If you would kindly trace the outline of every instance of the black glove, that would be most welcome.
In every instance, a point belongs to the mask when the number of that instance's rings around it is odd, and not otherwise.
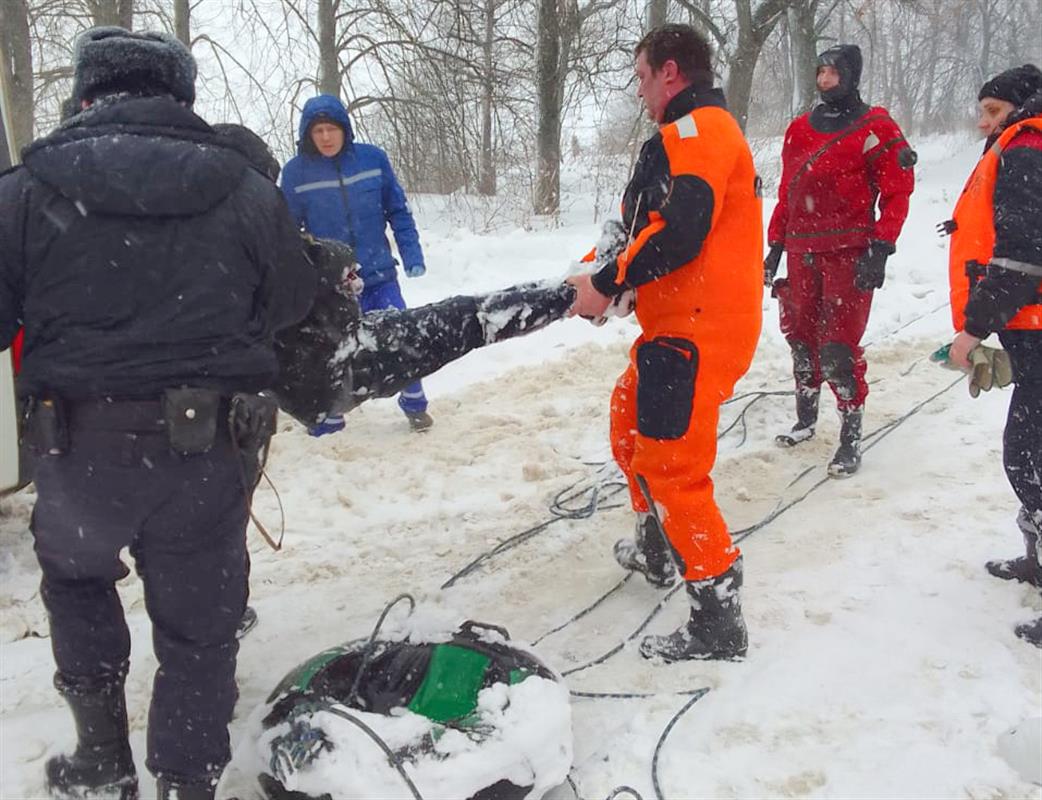
[[[885,277],[885,266],[886,260],[894,251],[894,246],[886,242],[873,241],[855,265],[855,286],[859,289],[865,291],[882,288]]]
[[[779,245],[772,245],[769,252],[764,261],[763,267],[764,271],[764,285],[768,287],[772,287],[774,279],[779,267],[780,260],[784,250],[783,246]]]

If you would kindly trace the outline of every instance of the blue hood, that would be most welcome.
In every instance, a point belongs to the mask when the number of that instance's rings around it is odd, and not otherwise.
[[[331,95],[323,94],[309,99],[304,105],[298,128],[298,139],[297,146],[298,154],[306,154],[303,146],[307,139],[308,130],[318,117],[326,117],[333,122],[341,125],[345,131],[345,148],[353,143],[353,129],[345,107],[339,99]]]

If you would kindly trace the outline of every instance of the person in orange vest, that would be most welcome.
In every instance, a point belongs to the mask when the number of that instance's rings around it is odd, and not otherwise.
[[[782,331],[792,351],[796,414],[795,427],[776,437],[778,445],[790,448],[814,436],[823,379],[831,386],[841,418],[840,442],[828,469],[830,477],[849,477],[860,468],[863,409],[868,390],[864,352],[860,343],[866,327],[875,290],[883,287],[886,261],[893,253],[907,214],[914,181],[915,154],[885,108],[864,103],[858,91],[863,59],[857,45],[840,44],[819,55],[816,80],[822,102],[790,124],[785,134],[778,197],[768,229],[769,254],[764,262],[764,280],[778,298]],[[774,281],[783,252],[787,254],[787,278]]]
[[[948,356],[955,365],[969,370],[973,353],[984,339],[995,332],[1010,358],[1014,385],[1004,436],[1003,460],[1008,480],[1022,505],[1017,519],[1026,545],[1025,557],[990,562],[985,566],[994,576],[1042,587],[1042,355],[1042,71],[1030,64],[1005,71],[985,83],[979,94],[980,118],[978,127],[986,137],[985,150],[956,205],[953,218],[941,226],[951,235],[949,271],[952,318],[956,333]],[[1042,617],[1014,629],[1018,636],[1042,649]]]
[[[624,568],[638,571],[656,585],[671,584],[679,571],[690,602],[689,620],[671,635],[644,637],[639,648],[643,656],[667,660],[743,658],[747,650],[747,634],[738,594],[743,581],[742,560],[714,498],[710,472],[715,460],[719,407],[750,365],[761,328],[763,238],[760,183],[747,142],[713,82],[710,46],[691,26],[670,24],[651,30],[635,48],[638,93],[659,130],[645,142],[622,200],[623,227],[630,235],[618,255],[597,258],[598,271],[569,279],[578,289],[573,313],[593,318],[602,317],[612,302],[635,292],[635,312],[642,331],[630,352],[630,364],[618,381],[611,400],[611,438],[613,454],[629,483],[632,505],[638,515],[637,540],[616,543],[616,556]]]

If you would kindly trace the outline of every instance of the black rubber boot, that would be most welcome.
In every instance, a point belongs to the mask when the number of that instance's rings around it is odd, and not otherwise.
[[[614,555],[618,563],[625,569],[641,573],[647,582],[658,587],[668,587],[673,585],[676,579],[676,566],[669,552],[665,533],[661,529],[654,515],[647,513],[640,513],[636,522],[636,539],[619,539],[614,546]]]
[[[820,388],[810,388],[797,385],[795,396],[797,422],[790,431],[776,436],[775,441],[778,446],[789,448],[808,440],[814,436],[818,414],[820,394]]]
[[[739,591],[743,581],[742,560],[740,556],[726,572],[716,577],[701,581],[690,581],[685,584],[691,610],[688,622],[672,634],[645,636],[640,645],[640,653],[646,658],[660,658],[668,662],[683,660],[736,660],[745,657],[748,647],[748,635],[742,614]]]
[[[216,780],[212,781],[207,780],[197,783],[178,782],[167,778],[160,777],[157,781],[157,800],[215,800]]]
[[[1042,616],[1032,622],[1020,624],[1014,629],[1016,636],[1024,640],[1038,648],[1042,649]]]
[[[138,783],[128,738],[128,723],[124,692],[125,671],[99,679],[69,679],[59,673],[55,675],[55,686],[68,704],[74,717],[78,740],[75,751],[70,755],[60,755],[47,760],[45,767],[49,794],[55,798],[84,798],[99,797],[138,800]]]
[[[828,468],[828,473],[831,477],[840,478],[849,477],[857,472],[861,463],[861,445],[863,412],[861,408],[841,413],[840,444]]]
[[[1027,509],[1022,507],[1016,519],[1024,538],[1026,555],[1006,560],[994,560],[986,562],[986,568],[990,574],[1004,580],[1013,580],[1028,583],[1042,589],[1042,555],[1039,551],[1040,533]]]

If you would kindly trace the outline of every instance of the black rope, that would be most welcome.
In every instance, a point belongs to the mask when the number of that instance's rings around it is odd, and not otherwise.
[[[683,581],[678,581],[673,587],[669,589],[639,626],[625,639],[607,652],[596,658],[579,666],[566,670],[560,674],[565,677],[585,670],[604,662],[622,650],[626,644],[636,638],[652,621],[676,592],[685,586]]]
[[[950,390],[966,378],[959,376],[956,380],[914,406],[911,410],[891,421],[881,426],[863,437],[862,442],[869,442],[863,447],[863,451],[868,451],[928,404]],[[828,484],[832,480],[827,474],[808,489],[805,493],[786,504],[777,508],[759,522],[749,527],[734,532],[732,536],[733,542],[738,543],[776,519],[779,516],[804,500],[812,493],[823,485]],[[789,488],[815,468],[811,467],[799,475],[794,481],[789,484]]]
[[[595,692],[576,690],[571,690],[570,695],[577,698],[586,699],[644,699],[665,696],[688,696],[709,691],[704,686],[697,689],[681,690],[669,692]]]
[[[931,315],[942,309],[949,307],[950,303],[947,301],[937,306],[914,317],[905,323],[894,329],[886,333],[877,340],[873,340],[863,345],[863,349],[867,349],[890,337],[895,335],[921,319]]]
[[[562,630],[590,613],[613,594],[620,589],[633,577],[634,573],[630,571],[612,587],[600,596],[592,603],[574,615],[564,622],[547,631],[530,643],[534,647],[546,638]]]
[[[360,728],[381,748],[391,764],[397,771],[407,785],[414,800],[424,800],[418,789],[406,772],[400,760],[381,737],[368,725],[344,707],[338,704],[324,707],[323,710],[348,721]]]
[[[408,592],[399,595],[385,606],[377,622],[365,647],[360,665],[354,679],[346,701],[347,706],[354,706],[356,697],[362,676],[370,660],[375,649],[375,640],[390,610],[402,600],[408,600],[410,607],[410,615],[415,609],[415,600]]]
[[[663,747],[670,733],[680,718],[699,700],[710,690],[704,689],[701,693],[693,695],[677,713],[672,718],[661,735],[656,745],[652,762],[652,781],[657,800],[666,800],[661,789],[658,777],[658,764],[660,755]]]
[[[636,800],[643,800],[642,795],[635,789],[626,785],[616,787],[607,797],[606,800],[614,800],[619,797],[624,793],[631,795]]]
[[[513,549],[543,532],[552,525],[563,520],[575,520],[589,518],[599,510],[608,510],[623,507],[623,503],[604,503],[628,488],[625,482],[614,480],[602,480],[592,485],[576,489],[589,478],[584,477],[559,491],[549,505],[551,518],[508,538],[476,557],[442,584],[441,589],[447,589],[463,578],[471,574],[488,561],[503,553]],[[597,472],[604,472],[611,462],[602,462]],[[588,496],[586,501],[574,506],[575,500]]]

